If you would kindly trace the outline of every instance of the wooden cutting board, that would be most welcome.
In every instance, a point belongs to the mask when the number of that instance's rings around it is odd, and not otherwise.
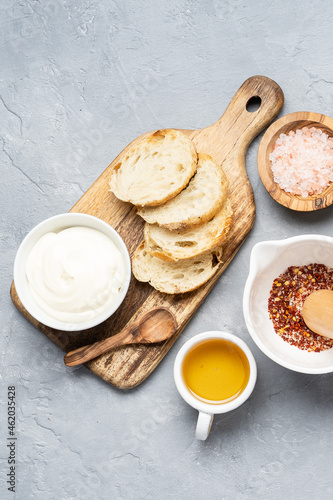
[[[175,315],[178,325],[177,331],[172,338],[159,344],[126,346],[107,353],[85,364],[91,371],[106,381],[119,388],[128,389],[137,386],[155,369],[174,343],[188,322],[233,258],[252,227],[255,216],[255,207],[252,189],[247,176],[245,165],[245,157],[247,149],[252,140],[272,121],[282,107],[284,98],[281,88],[271,79],[260,76],[254,76],[245,81],[233,98],[222,117],[213,125],[197,130],[181,130],[192,139],[199,153],[207,153],[223,166],[229,180],[229,192],[234,212],[234,222],[224,251],[222,265],[213,278],[196,291],[181,295],[169,295],[158,292],[148,284],[139,283],[132,277],[128,293],[120,309],[108,320],[101,325],[86,331],[70,333],[54,330],[36,321],[23,307],[18,297],[13,283],[11,289],[11,296],[15,305],[26,318],[51,340],[67,352],[76,348],[110,336],[118,332],[126,325],[148,310],[158,306],[169,308]],[[143,220],[137,215],[133,206],[118,200],[109,190],[108,183],[111,164],[72,208],[70,212],[79,212],[93,215],[104,220],[117,230],[124,240],[131,256],[143,237]],[[259,109],[253,111],[249,108],[253,99],[260,103]],[[113,163],[119,161],[120,156],[128,151],[128,145]]]

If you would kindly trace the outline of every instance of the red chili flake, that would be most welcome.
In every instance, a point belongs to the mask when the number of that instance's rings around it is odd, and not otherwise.
[[[295,346],[302,350],[306,350],[310,352],[319,352],[333,348],[333,340],[326,338],[315,333],[306,326],[302,316],[302,310],[304,302],[307,296],[315,290],[324,289],[331,289],[333,286],[333,269],[321,264],[314,263],[306,266],[290,266],[286,271],[273,281],[272,287],[268,301],[268,311],[275,331],[282,339],[290,344]]]

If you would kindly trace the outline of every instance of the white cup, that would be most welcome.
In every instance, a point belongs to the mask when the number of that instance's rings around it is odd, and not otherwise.
[[[247,400],[253,391],[256,382],[257,374],[257,369],[255,360],[249,348],[243,340],[230,333],[218,331],[209,331],[197,335],[186,342],[179,351],[176,357],[174,365],[174,378],[176,386],[180,394],[185,401],[199,412],[195,435],[197,439],[204,440],[208,437],[215,414],[220,414],[228,412],[237,408]],[[195,346],[207,340],[222,339],[227,340],[237,345],[244,353],[249,363],[250,370],[248,383],[242,392],[234,399],[230,401],[222,403],[207,403],[194,396],[187,387],[184,381],[182,370],[184,359],[187,353]]]

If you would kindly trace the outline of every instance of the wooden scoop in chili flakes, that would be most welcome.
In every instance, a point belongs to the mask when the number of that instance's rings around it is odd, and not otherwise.
[[[325,337],[333,339],[333,291],[329,290],[317,290],[310,294],[306,299],[303,305],[302,313],[304,321],[308,327],[314,332]]]

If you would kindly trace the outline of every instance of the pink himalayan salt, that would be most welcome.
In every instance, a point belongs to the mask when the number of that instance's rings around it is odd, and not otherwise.
[[[272,153],[269,155],[274,181],[278,183],[280,187],[287,192],[305,197],[322,193],[333,179],[333,138],[330,137],[319,128],[312,127],[310,128],[305,127],[294,131],[290,131],[287,135],[282,133],[274,144]]]

